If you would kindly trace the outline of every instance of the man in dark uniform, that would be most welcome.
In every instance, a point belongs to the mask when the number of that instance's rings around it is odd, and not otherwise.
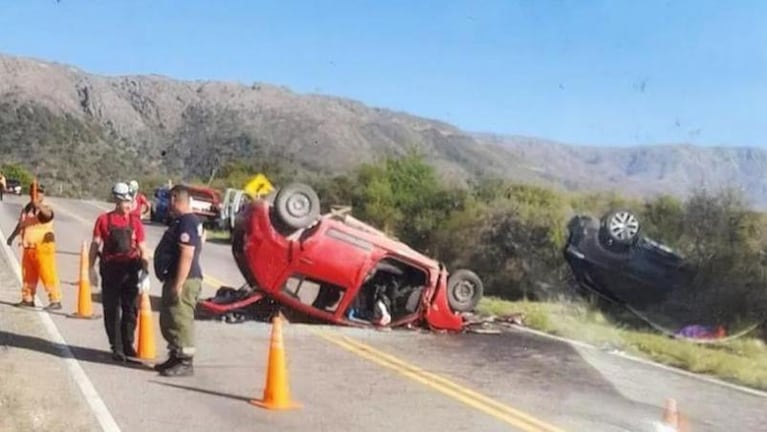
[[[194,312],[202,286],[203,275],[199,260],[202,244],[201,240],[203,233],[202,225],[191,209],[191,196],[188,189],[182,185],[177,185],[170,190],[170,209],[174,218],[157,247],[154,256],[154,264],[156,276],[163,284],[160,318],[160,325],[163,337],[168,343],[169,359],[154,368],[164,376],[188,376],[193,374],[193,366],[192,362],[195,351],[194,324]]]

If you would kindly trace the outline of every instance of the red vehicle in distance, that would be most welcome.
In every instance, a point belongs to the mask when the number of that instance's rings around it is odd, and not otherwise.
[[[271,202],[265,199],[253,201],[239,214],[232,238],[232,249],[235,260],[248,285],[247,294],[232,302],[209,299],[201,302],[201,306],[211,312],[222,315],[266,301],[294,315],[308,317],[311,321],[362,327],[371,326],[395,327],[409,325],[422,325],[435,330],[460,331],[464,326],[464,313],[474,309],[483,294],[483,283],[471,270],[460,270],[450,274],[443,264],[418,252],[369,225],[354,218],[345,211],[334,210],[321,216],[319,198],[312,188],[296,182],[279,190]]]
[[[218,190],[204,186],[187,184],[191,195],[191,207],[193,212],[206,227],[211,228],[218,226],[219,218],[222,208],[222,201],[220,192]],[[154,201],[151,206],[150,215],[150,220],[166,224],[170,224],[171,216],[169,212],[170,206],[170,187],[164,186],[156,189],[154,193]]]

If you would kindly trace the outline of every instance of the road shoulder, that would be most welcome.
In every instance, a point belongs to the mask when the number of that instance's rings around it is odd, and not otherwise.
[[[97,431],[101,428],[65,364],[65,347],[51,340],[41,317],[46,312],[11,306],[20,299],[20,283],[6,252],[0,252],[0,378],[0,413],[0,430],[7,431]]]

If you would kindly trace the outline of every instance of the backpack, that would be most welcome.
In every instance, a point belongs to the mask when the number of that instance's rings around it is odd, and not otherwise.
[[[107,237],[104,241],[104,255],[108,256],[123,255],[127,255],[135,250],[133,243],[133,220],[135,216],[131,214],[129,214],[128,226],[118,227],[112,224],[112,220],[111,218],[112,212],[107,213],[108,232]]]

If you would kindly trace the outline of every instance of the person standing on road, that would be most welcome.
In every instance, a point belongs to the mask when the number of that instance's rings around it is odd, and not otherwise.
[[[163,282],[160,318],[160,326],[163,337],[168,343],[169,358],[163,363],[156,365],[154,369],[164,376],[189,376],[193,374],[193,358],[196,350],[194,332],[194,311],[201,291],[203,275],[199,260],[202,244],[203,227],[197,216],[192,212],[190,190],[184,186],[178,184],[170,190],[170,209],[173,219],[163,236],[155,251],[154,258],[154,267],[157,278]]]
[[[133,199],[133,206],[131,212],[140,219],[141,219],[144,214],[149,211],[150,207],[149,202],[144,194],[140,192],[139,183],[135,180],[130,180],[129,185],[130,193]]]
[[[4,194],[7,187],[7,182],[5,177],[4,174],[0,172],[0,201],[4,201]]]
[[[32,184],[31,188],[37,187],[37,197],[29,202],[22,210],[17,224],[7,241],[7,246],[12,246],[13,241],[20,233],[23,247],[22,262],[23,281],[22,294],[22,299],[18,306],[35,307],[34,299],[39,280],[41,281],[48,294],[50,303],[45,310],[62,310],[60,285],[56,269],[56,249],[53,219],[54,219],[54,212],[44,201],[44,187]]]
[[[138,309],[137,304],[139,276],[140,271],[149,271],[148,252],[145,245],[145,234],[142,222],[130,212],[132,201],[128,185],[124,183],[116,183],[112,189],[112,195],[115,202],[115,209],[101,214],[95,222],[89,256],[89,274],[92,286],[98,286],[98,278],[94,263],[99,257],[99,271],[102,282],[101,286],[105,328],[114,361],[124,361],[128,358],[136,357],[134,346],[135,331],[138,318]]]

